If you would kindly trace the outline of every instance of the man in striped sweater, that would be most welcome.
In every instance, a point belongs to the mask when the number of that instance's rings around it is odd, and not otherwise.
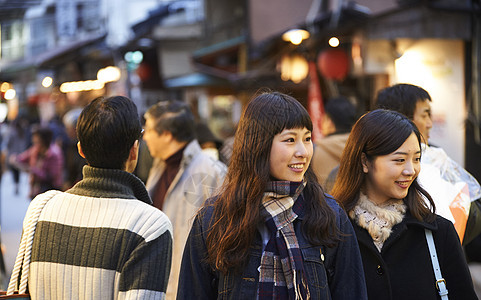
[[[48,192],[40,195],[32,201],[38,201],[43,197],[52,197],[47,203],[40,216],[34,238],[28,286],[32,299],[164,299],[171,266],[172,244],[172,226],[165,214],[151,205],[151,200],[141,180],[131,174],[137,162],[139,140],[142,130],[135,104],[127,97],[118,96],[107,98],[96,98],[82,112],[77,123],[78,149],[81,156],[85,158],[88,164],[83,170],[83,179],[72,188],[64,192]]]

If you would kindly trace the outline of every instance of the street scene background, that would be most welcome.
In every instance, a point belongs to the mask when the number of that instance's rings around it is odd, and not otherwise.
[[[432,96],[432,127],[429,143],[444,149],[451,158],[481,181],[481,4],[475,0],[436,0],[420,1],[398,0],[261,0],[187,0],[177,1],[155,0],[34,0],[28,1],[0,0],[0,130],[3,138],[0,142],[2,170],[0,200],[0,235],[7,276],[12,268],[21,234],[23,218],[32,196],[28,173],[21,171],[17,190],[13,174],[9,167],[9,155],[20,150],[9,150],[6,137],[17,124],[26,135],[13,135],[13,139],[26,142],[18,148],[25,150],[31,143],[29,132],[36,124],[54,128],[55,140],[66,154],[65,178],[62,189],[66,190],[79,180],[78,173],[83,163],[76,152],[75,121],[84,106],[98,96],[125,95],[136,103],[141,117],[151,105],[161,101],[176,99],[189,103],[198,123],[208,126],[210,142],[221,144],[232,139],[242,111],[248,101],[260,91],[275,90],[294,96],[308,109],[314,124],[313,141],[322,139],[321,128],[325,105],[332,99],[344,96],[355,106],[357,117],[373,108],[377,92],[394,83],[408,83],[421,86]],[[141,144],[146,163],[138,166],[135,174],[146,182],[152,158]],[[475,286],[481,296],[481,267],[479,262],[471,261],[470,266]]]

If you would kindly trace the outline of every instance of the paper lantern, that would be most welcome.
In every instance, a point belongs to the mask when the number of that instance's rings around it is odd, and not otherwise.
[[[349,62],[348,57],[344,50],[337,48],[331,48],[321,52],[318,56],[318,67],[323,77],[327,79],[339,80],[343,80],[347,76],[349,69]]]

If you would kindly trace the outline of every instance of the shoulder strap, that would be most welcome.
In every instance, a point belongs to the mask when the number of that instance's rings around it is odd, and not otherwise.
[[[42,210],[48,201],[61,191],[51,190],[32,200],[31,207],[29,207],[29,212],[24,223],[24,227],[19,249],[14,266],[7,291],[7,295],[13,294],[19,282],[19,275],[20,277],[20,284],[18,288],[19,293],[22,294],[26,293],[29,271],[31,254],[35,229]]]
[[[425,229],[425,231],[426,239],[430,254],[430,256],[434,272],[436,279],[436,287],[442,300],[448,300],[448,291],[446,287],[446,283],[444,278],[442,276],[436,251],[433,237],[432,232],[431,230]]]

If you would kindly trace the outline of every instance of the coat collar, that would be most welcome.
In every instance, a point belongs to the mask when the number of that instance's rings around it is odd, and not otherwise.
[[[180,178],[184,171],[198,155],[202,150],[197,140],[193,140],[188,143],[183,152],[183,156],[180,164],[180,168],[178,173],[171,184],[171,188],[175,185]],[[165,167],[165,161],[159,158],[155,158],[152,165],[146,184],[146,186],[151,194],[161,175],[164,171]]]
[[[403,234],[407,230],[411,227],[425,228],[434,231],[438,230],[438,226],[436,222],[418,221],[410,212],[408,208],[402,222],[397,224],[392,228],[392,232],[388,239],[385,242],[381,251],[383,252],[391,247]],[[371,248],[373,253],[377,253],[377,255],[381,255],[375,246],[372,239],[366,229],[363,228],[357,225],[355,221],[351,220],[351,222],[354,228],[358,241],[363,244],[370,249]]]
[[[417,226],[425,228],[431,230],[436,231],[438,228],[438,226],[436,222],[431,222],[421,221],[417,219],[413,216],[412,215],[408,209],[407,211],[403,221],[407,226]]]

